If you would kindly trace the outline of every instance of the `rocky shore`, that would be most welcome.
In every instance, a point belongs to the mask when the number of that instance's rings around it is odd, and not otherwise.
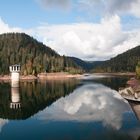
[[[138,120],[140,120],[140,104],[139,100],[140,92],[140,80],[138,80],[135,78],[131,78],[131,79],[127,81],[128,86],[132,87],[132,88],[135,92],[137,96],[136,95],[136,99],[135,97],[136,101],[137,101],[138,99],[138,101],[139,102],[130,102],[129,103],[132,108],[132,109],[134,112]]]
[[[140,102],[140,80],[135,78],[136,77],[132,78],[129,80],[128,80],[126,84],[127,84],[126,87],[122,88],[119,88],[119,92],[122,97],[130,101]]]
[[[131,79],[127,81],[127,85],[131,87],[136,91],[134,92],[140,92],[140,80],[139,80],[135,78],[131,78]]]

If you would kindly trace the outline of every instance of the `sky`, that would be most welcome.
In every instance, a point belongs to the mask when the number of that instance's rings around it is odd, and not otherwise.
[[[32,36],[46,45],[50,47],[62,55],[72,56],[91,61],[100,60],[106,60],[111,58],[127,50],[135,47],[140,44],[140,0],[11,0],[0,0],[0,34],[4,33],[13,32],[23,32]]]

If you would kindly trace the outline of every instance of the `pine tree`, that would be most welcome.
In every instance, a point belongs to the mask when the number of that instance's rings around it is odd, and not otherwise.
[[[136,67],[136,75],[139,80],[140,78],[140,61],[138,61],[138,63]]]

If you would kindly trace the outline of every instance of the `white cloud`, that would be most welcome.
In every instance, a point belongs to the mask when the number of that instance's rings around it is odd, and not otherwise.
[[[121,44],[119,44],[115,47],[113,51],[114,51],[114,54],[119,54],[133,48],[138,45],[140,45],[140,28],[139,30],[130,32],[126,32],[127,35],[128,33],[128,37],[126,41],[125,39]]]
[[[140,17],[140,0],[136,0],[136,2],[134,3],[132,3],[131,9],[127,9],[130,10],[130,12],[134,15],[138,17]]]
[[[128,14],[132,14],[133,16],[140,17],[140,0],[79,0],[78,2],[79,8],[89,13],[91,12],[94,16],[96,14],[106,15],[123,14],[123,15],[126,14],[126,15]],[[93,12],[94,10],[94,14]]]
[[[11,27],[7,24],[0,18],[0,34],[10,32],[21,32],[23,31],[19,28],[15,27]]]
[[[47,45],[52,47],[52,48],[58,52],[63,55],[74,56],[84,59],[89,60],[100,60],[109,59],[109,58],[114,56],[140,44],[139,35],[140,35],[139,31],[135,31],[127,32],[122,30],[121,21],[119,20],[121,20],[119,16],[115,15],[115,16],[103,18],[100,23],[96,24],[92,23],[80,23],[64,25],[43,25],[34,29],[33,30],[33,34],[35,34],[43,38],[43,42]]]
[[[140,44],[140,29],[129,31],[123,31],[122,28],[121,24],[121,20],[119,16],[115,15],[115,16],[103,18],[102,19],[100,23],[82,23],[68,24],[54,25],[44,24],[32,29],[24,29],[13,27],[11,27],[0,19],[0,29],[1,27],[0,33],[11,32],[24,32],[28,34],[37,38],[45,44],[55,50],[62,55],[65,55],[78,57],[87,60],[104,60],[114,56]]]
[[[107,12],[111,14],[113,13],[117,13],[115,12],[120,13],[129,13],[129,10],[132,9],[132,5],[138,2],[136,1],[138,0],[109,0],[105,1],[105,7]]]
[[[48,10],[52,9],[56,9],[56,8],[64,10],[70,10],[72,5],[72,1],[70,0],[37,0],[41,5],[43,7]]]
[[[124,100],[116,91],[112,90],[111,89],[99,84],[87,84],[77,89],[72,93],[68,96],[61,98],[54,103],[49,107],[48,107],[37,115],[37,119],[45,120],[70,121],[90,122],[94,121],[94,122],[98,121],[103,123],[103,125],[108,126],[108,125],[114,128],[119,129],[121,128],[124,113],[129,112],[127,111],[132,111],[128,103],[129,102],[124,102]]]
[[[76,9],[84,11],[88,13],[92,13],[89,15],[95,15],[99,14],[104,15],[124,14],[131,14],[137,17],[140,17],[140,0],[78,0],[74,2],[71,0],[38,0],[39,3],[41,3],[41,5],[47,9],[58,8],[63,10],[76,8]]]

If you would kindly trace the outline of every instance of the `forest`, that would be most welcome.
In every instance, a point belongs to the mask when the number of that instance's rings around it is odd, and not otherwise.
[[[140,62],[140,46],[138,46],[114,57],[109,60],[103,61],[85,61],[75,57],[72,57],[62,56],[49,47],[38,41],[32,37],[24,33],[8,33],[4,34],[0,34],[0,75],[10,74],[9,73],[9,66],[15,64],[20,64],[21,66],[21,74],[24,75],[37,75],[38,73],[47,72],[47,73],[52,72],[67,72],[73,74],[88,72],[135,72],[136,66],[138,62],[139,60]]]
[[[138,46],[125,52],[116,56],[117,57],[112,58],[109,60],[103,62],[98,65],[93,69],[92,68],[92,72],[135,72],[136,66],[137,64],[140,60],[140,46]]]
[[[24,75],[35,75],[42,72],[68,72],[73,74],[78,73],[82,73],[83,71],[83,69],[75,63],[69,58],[65,56],[61,56],[56,52],[49,47],[44,45],[43,43],[39,42],[35,39],[24,33],[8,33],[4,34],[1,34],[0,37],[0,75],[9,74],[9,66],[15,64],[20,64],[21,66],[21,74]]]

